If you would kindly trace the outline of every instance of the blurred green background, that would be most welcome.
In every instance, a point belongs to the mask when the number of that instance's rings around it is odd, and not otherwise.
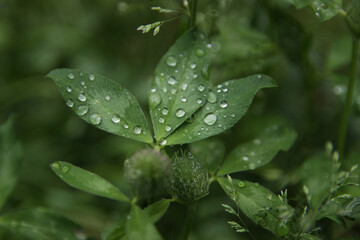
[[[75,190],[64,184],[49,168],[49,164],[55,161],[66,161],[96,173],[130,192],[122,177],[123,161],[146,145],[103,132],[86,124],[65,105],[60,93],[52,81],[44,77],[52,69],[64,67],[77,68],[101,74],[119,82],[137,97],[143,109],[147,113],[147,93],[156,64],[164,53],[186,29],[187,21],[186,17],[164,24],[156,37],[136,31],[138,26],[172,17],[151,11],[150,6],[178,8],[182,1],[154,1],[136,0],[130,1],[100,0],[0,0],[0,123],[4,123],[10,115],[14,115],[17,135],[23,145],[24,152],[17,186],[2,212],[39,206],[48,207],[59,211],[84,226],[86,234],[95,239],[100,239],[101,232],[114,226],[127,212],[127,206]],[[309,8],[298,10],[282,1],[228,0],[199,0],[198,24],[212,38],[213,56],[210,79],[214,84],[227,80],[258,73],[268,74],[277,81],[280,87],[259,93],[246,116],[232,129],[216,138],[223,140],[227,152],[240,143],[253,137],[268,125],[274,123],[284,123],[295,128],[299,135],[296,145],[288,152],[279,154],[273,162],[251,174],[238,174],[239,178],[257,181],[277,193],[287,184],[292,184],[294,173],[306,157],[323,150],[325,142],[329,140],[336,144],[341,111],[343,104],[351,55],[351,35],[344,20],[338,16],[326,22],[319,22]],[[216,185],[212,187],[210,196],[200,202],[198,219],[190,239],[249,239],[246,235],[236,234],[226,223],[229,217],[219,203],[230,202]],[[347,153],[353,152],[353,161],[358,162],[357,154],[360,144],[360,87],[357,87],[354,106],[349,124]],[[172,239],[181,229],[183,206],[174,204],[158,226],[165,239]],[[343,234],[344,229],[325,226],[330,234]],[[0,239],[18,239],[1,228]],[[271,239],[269,233],[260,230],[261,239]],[[289,190],[291,196],[296,196],[298,189]],[[360,236],[354,229],[351,235]],[[350,159],[345,165],[351,165]]]

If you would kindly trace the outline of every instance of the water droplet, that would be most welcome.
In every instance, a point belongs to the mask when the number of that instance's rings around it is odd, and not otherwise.
[[[81,80],[80,85],[85,86],[85,82],[83,80],[82,82]]]
[[[193,73],[193,78],[195,78],[195,80],[198,76],[198,74],[197,73]]]
[[[68,165],[63,165],[61,170],[62,170],[63,173],[66,173],[70,171],[71,167]]]
[[[152,109],[156,108],[156,106],[158,106],[161,102],[161,96],[158,94],[151,94],[149,97],[149,107]]]
[[[211,48],[212,47],[211,43],[208,43],[206,46],[207,48]]]
[[[222,90],[224,93],[228,92],[228,90],[229,89],[225,88]]]
[[[67,86],[66,89],[66,91],[70,93],[71,91],[72,93],[72,88],[69,86]]]
[[[78,107],[75,112],[80,116],[82,116],[86,114],[88,112],[89,108],[87,105],[82,105],[78,106]]]
[[[161,139],[159,144],[161,145],[159,146],[163,146],[167,144],[167,140],[165,139]]]
[[[173,77],[169,77],[168,84],[173,85],[175,85],[177,82],[175,78]]]
[[[257,78],[260,79],[263,77],[260,73],[258,76],[257,74]]]
[[[181,88],[182,91],[185,91],[187,88],[188,84],[187,83],[183,83],[180,88]]]
[[[240,180],[237,184],[238,187],[242,188],[246,186],[245,182],[241,181]]]
[[[205,51],[202,49],[197,49],[196,51],[196,55],[199,57],[201,57],[205,55]]]
[[[142,130],[140,126],[135,126],[133,130],[133,133],[137,135],[141,133]]]
[[[174,88],[172,89],[171,90],[171,94],[174,94],[172,95],[176,94],[177,90]]]
[[[119,123],[120,121],[121,120],[119,115],[118,114],[114,114],[112,117],[112,121],[115,123]]]
[[[183,109],[179,108],[176,112],[176,116],[179,117],[183,117],[185,114],[186,113]]]
[[[130,128],[129,127],[127,124],[125,124],[122,126],[126,129]]]
[[[170,129],[172,129],[170,125],[166,125],[165,127],[165,131],[167,131],[168,132],[172,130]]]
[[[96,80],[95,79],[95,76],[92,74],[89,75],[89,80],[92,81]]]
[[[228,105],[228,103],[224,100],[220,102],[220,107],[222,108],[226,108]]]
[[[181,96],[181,99],[180,99],[182,102],[186,102],[187,100],[185,96]]]
[[[244,161],[248,161],[250,159],[246,156],[243,156],[242,160]]]
[[[112,97],[108,94],[105,96],[105,100],[109,101],[111,98]]]
[[[345,94],[346,90],[347,90],[346,86],[342,85],[336,85],[335,87],[334,85],[333,91],[335,95],[341,95]]]
[[[167,88],[165,87],[163,87],[162,90],[165,94],[167,92]]]
[[[162,110],[162,114],[165,115],[167,115],[169,111],[168,108],[164,107]]]
[[[249,165],[249,169],[252,170],[256,168],[256,165],[254,163],[250,163]]]
[[[90,123],[94,125],[98,125],[101,121],[101,116],[97,113],[93,113],[92,115],[91,113],[89,120],[90,118]]]
[[[158,123],[162,123],[161,124],[165,122],[163,121],[165,121],[163,117],[160,117],[158,121],[160,122]]]
[[[197,99],[196,103],[197,102],[199,104],[201,104],[203,102],[202,99]]]
[[[190,63],[190,67],[191,69],[195,69],[197,67],[196,63]]]
[[[177,59],[175,57],[171,56],[169,56],[166,61],[167,65],[171,67],[175,67],[177,63]]]
[[[156,88],[151,88],[151,92],[154,93],[156,92]]]
[[[215,93],[211,91],[209,91],[208,96],[208,100],[207,98],[208,102],[213,103],[215,103],[217,101],[217,97]]]
[[[233,118],[237,117],[236,116],[235,113],[231,113],[230,117],[231,116]]]
[[[206,115],[204,119],[205,124],[209,125],[210,126],[215,124],[217,120],[217,116],[215,114],[211,113],[210,113]]]
[[[86,97],[83,93],[80,93],[78,97],[79,101],[84,102],[85,102],[87,98]]]
[[[317,11],[315,15],[318,17],[320,17],[320,13],[318,12]]]
[[[75,77],[73,73],[69,73],[68,76],[69,79],[74,79],[74,77]]]
[[[66,103],[68,107],[72,107],[71,108],[74,106],[74,102],[70,99],[68,99]]]
[[[61,167],[59,163],[57,162],[55,162],[51,164],[52,167],[59,170]]]
[[[198,88],[197,87],[198,91],[203,92],[205,90],[205,86],[201,84],[197,86],[199,87]]]

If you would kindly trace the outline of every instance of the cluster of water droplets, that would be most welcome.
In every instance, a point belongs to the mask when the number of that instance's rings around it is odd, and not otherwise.
[[[77,96],[77,100],[81,103],[75,107],[75,102],[70,98],[66,100],[66,104],[71,108],[74,108],[75,113],[82,117],[89,113],[90,107],[87,103],[88,99],[84,91],[80,91],[80,92]],[[111,115],[111,122],[115,124],[122,124],[123,129],[129,129],[129,125],[121,119],[120,115],[116,113],[112,114],[109,112],[107,113]],[[97,112],[93,112],[89,117],[89,122],[96,126],[100,124],[104,118],[106,121],[107,117],[103,117]],[[138,135],[142,133],[146,134],[140,126],[137,125],[132,128],[132,134]],[[79,82],[81,87],[85,88],[87,87],[85,79],[83,77],[84,73],[80,72],[79,75],[83,80]],[[95,81],[96,79],[95,74],[89,74],[87,78],[88,81]],[[74,73],[70,73],[66,76],[71,80],[75,80],[76,74]],[[111,101],[111,94],[107,93],[104,97],[105,102]],[[65,89],[67,93],[73,93],[73,88],[67,85]],[[94,100],[94,104],[100,103],[102,101],[98,99]],[[131,137],[128,135],[123,134],[122,136],[127,137]],[[123,90],[122,87],[118,87],[120,91]]]
[[[321,17],[321,15],[324,11],[328,9],[328,5],[327,4],[322,2],[323,1],[315,0],[312,4],[315,11],[316,11],[315,15],[318,17]]]

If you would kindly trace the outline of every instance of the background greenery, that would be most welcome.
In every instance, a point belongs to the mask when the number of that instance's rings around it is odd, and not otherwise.
[[[123,181],[123,161],[146,145],[135,141],[108,134],[88,125],[67,108],[61,95],[52,81],[43,77],[52,69],[63,67],[76,68],[98,73],[118,81],[136,96],[147,115],[147,93],[155,67],[163,54],[186,29],[187,17],[164,24],[156,37],[136,31],[138,26],[172,17],[149,10],[151,6],[177,7],[180,1],[166,1],[62,0],[0,0],[0,122],[4,123],[10,115],[15,115],[15,126],[17,135],[23,146],[23,153],[17,186],[1,212],[5,212],[41,206],[57,210],[84,226],[85,234],[99,240],[101,232],[111,227],[128,212],[128,206],[84,193],[68,187],[50,170],[49,164],[55,161],[66,161],[96,173],[118,186],[130,191]],[[199,0],[197,23],[211,36],[214,51],[210,77],[213,83],[258,73],[268,74],[275,79],[280,87],[259,92],[248,113],[234,128],[215,138],[223,141],[226,153],[242,142],[251,139],[267,126],[274,123],[286,123],[298,131],[298,140],[289,152],[279,154],[273,162],[255,171],[238,174],[238,178],[259,182],[276,193],[286,187],[288,191],[290,204],[299,198],[299,169],[304,160],[323,150],[326,141],[337,142],[339,124],[345,95],[351,55],[351,35],[343,18],[338,15],[327,22],[320,22],[309,8],[298,10],[283,1],[227,0]],[[225,222],[230,218],[219,203],[231,203],[217,186],[213,185],[208,198],[199,202],[199,212],[190,239],[248,239],[248,235],[235,233]],[[359,160],[360,132],[360,86],[357,86],[349,125],[344,166],[351,166]],[[165,216],[157,225],[165,239],[173,239],[181,229],[184,206],[172,204]],[[359,225],[349,222],[347,230],[339,226],[334,227],[327,223],[322,226],[325,239],[344,237],[360,238]],[[0,228],[0,239],[20,239],[4,230]],[[269,232],[259,230],[257,236],[261,239],[273,239]],[[360,192],[354,190],[353,195],[360,196]]]

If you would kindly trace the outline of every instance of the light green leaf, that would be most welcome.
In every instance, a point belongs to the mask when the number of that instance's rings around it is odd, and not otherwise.
[[[219,178],[218,181],[221,186],[228,196],[234,200],[238,208],[250,219],[264,228],[272,232],[278,236],[283,236],[289,233],[289,227],[286,223],[292,216],[294,211],[285,201],[281,201],[275,194],[258,184],[245,181],[241,181],[233,179],[231,184],[226,178]]]
[[[197,159],[205,166],[207,167],[208,171],[210,174],[214,174],[218,169],[224,157],[225,153],[225,146],[223,142],[217,139],[207,139],[205,140],[193,143],[190,146],[190,151],[195,157]]]
[[[170,199],[161,199],[161,200],[150,205],[144,209],[143,210],[149,217],[153,223],[156,223],[166,212],[172,200]]]
[[[0,219],[0,226],[1,226],[11,231],[15,234],[20,235],[28,239],[35,240],[61,240],[65,239],[72,240],[77,240],[75,233],[81,231],[81,228],[76,224],[59,214],[49,210],[40,208],[36,208],[17,212],[1,216]]]
[[[97,74],[90,74],[79,70],[69,69],[56,69],[49,73],[47,76],[54,80],[61,92],[68,106],[84,120],[100,129],[104,130],[117,135],[152,144],[153,140],[146,119],[135,97],[129,91],[125,89],[117,82]]]
[[[176,42],[163,57],[160,61],[155,71],[154,77],[149,94],[149,104],[151,116],[157,141],[161,141],[161,139],[166,137],[184,122],[188,118],[200,108],[206,101],[206,94],[209,86],[208,77],[208,67],[210,60],[210,52],[208,43],[204,35],[196,30],[190,30],[177,40]]]
[[[18,175],[19,165],[20,160],[21,156],[21,150],[20,143],[16,140],[12,130],[13,126],[11,117],[7,122],[0,127],[0,208],[1,208],[12,191],[16,183]]]
[[[295,140],[297,136],[296,132],[292,130],[285,127],[280,127],[276,125],[275,126],[268,128],[257,138],[249,142],[240,145],[233,150],[226,159],[224,163],[220,169],[217,175],[222,175],[240,171],[252,170],[262,166],[266,164],[271,161],[280,150],[287,151],[291,147]]]
[[[212,88],[209,92],[207,102],[193,117],[190,122],[189,120],[167,138],[167,143],[171,145],[174,144],[180,144],[193,142],[207,138],[211,136],[216,135],[230,128],[238,122],[246,112],[250,105],[257,91],[263,88],[275,87],[276,83],[269,77],[264,75],[259,74],[236,80],[231,80]]]
[[[122,220],[106,237],[105,239],[108,240],[119,240],[123,239],[126,235],[126,220]]]
[[[120,201],[129,202],[128,197],[123,194],[120,190],[106,180],[95,174],[75,166],[69,163],[58,161],[60,162],[55,162],[51,164],[52,170],[65,182],[71,186],[80,190],[96,195]]]
[[[321,21],[325,21],[337,15],[342,9],[342,0],[285,0],[288,2],[292,3],[295,7],[299,9],[304,7],[309,6],[312,8],[315,13],[315,14]]]
[[[162,238],[161,236],[154,225],[150,217],[142,210],[137,206],[135,205],[134,204],[128,217],[128,218],[126,226],[126,240],[161,240]]]

